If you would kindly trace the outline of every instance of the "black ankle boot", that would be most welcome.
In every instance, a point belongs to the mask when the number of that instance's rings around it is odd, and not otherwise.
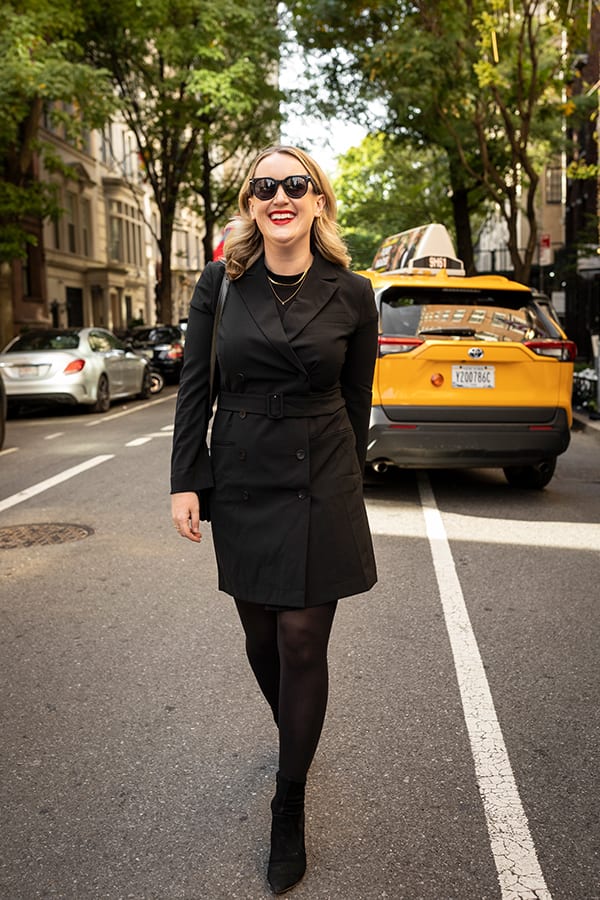
[[[304,841],[304,803],[305,783],[290,781],[277,772],[277,790],[271,804],[272,813],[271,850],[268,868],[268,879],[270,887],[275,894],[282,894],[296,885],[302,878],[306,869],[306,857]]]

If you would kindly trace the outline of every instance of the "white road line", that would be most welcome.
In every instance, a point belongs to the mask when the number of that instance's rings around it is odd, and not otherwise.
[[[53,433],[45,436],[44,440],[52,440],[57,438],[63,435],[65,433],[63,432],[56,432],[58,433]]]
[[[153,436],[145,436],[134,439],[130,441],[125,444],[126,447],[134,447],[142,445],[151,441]]]
[[[597,552],[600,547],[600,523],[562,521],[524,520],[493,518],[486,516],[472,516],[453,513],[444,513],[445,530],[451,539],[481,544],[509,545]],[[414,518],[411,514],[412,505],[405,506],[397,501],[367,500],[367,508],[372,534],[414,537]]]
[[[52,477],[23,490],[1,501],[0,502],[0,511],[7,509],[36,495],[87,470],[96,466],[114,457],[114,454],[106,454],[97,456],[70,468]]]
[[[9,454],[15,452],[20,448],[17,447],[10,447],[0,451],[0,456]]]
[[[176,400],[176,394],[171,394],[161,398],[160,398],[137,405],[134,407],[125,409],[110,415],[105,414],[100,417],[99,418],[87,423],[85,427],[94,427],[104,423],[143,410],[151,406],[172,400]]]
[[[419,492],[447,629],[453,654],[466,724],[470,739],[477,780],[486,818],[492,851],[495,861],[503,900],[551,900],[551,895],[545,883],[513,773],[476,640],[474,635],[442,519],[427,476],[419,472]]]

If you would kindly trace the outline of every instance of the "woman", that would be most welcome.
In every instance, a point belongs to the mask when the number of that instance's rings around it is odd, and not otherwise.
[[[224,265],[209,262],[196,287],[191,301],[183,370],[177,404],[172,463],[172,516],[180,535],[200,542],[199,520],[211,518],[220,589],[233,597],[245,632],[248,660],[279,728],[279,768],[272,808],[271,852],[267,877],[274,893],[284,893],[301,879],[306,867],[304,840],[304,787],[323,726],[328,692],[327,648],[338,599],[370,589],[376,581],[375,561],[362,495],[362,485],[377,340],[377,316],[370,282],[348,270],[349,256],[337,230],[335,198],[328,180],[314,161],[298,148],[278,146],[260,152],[239,195],[240,216],[225,245],[226,271],[231,281],[218,331],[217,355],[220,386],[208,457],[206,438],[209,416],[209,361],[214,316]]]

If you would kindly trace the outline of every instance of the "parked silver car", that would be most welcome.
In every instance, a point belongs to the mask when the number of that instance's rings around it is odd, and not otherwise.
[[[106,412],[109,408],[111,400],[131,396],[146,398],[150,395],[150,372],[147,360],[130,351],[113,333],[104,328],[88,328],[38,329],[27,331],[9,343],[0,354],[0,371],[3,375],[9,407],[32,402],[40,403],[45,402],[85,405],[95,412]]]

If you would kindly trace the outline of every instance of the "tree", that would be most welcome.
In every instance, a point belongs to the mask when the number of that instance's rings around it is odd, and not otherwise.
[[[242,5],[235,0],[110,0],[99,7],[94,0],[86,0],[89,15],[88,50],[91,61],[109,70],[121,103],[122,115],[134,135],[160,217],[160,229],[156,237],[162,264],[157,289],[157,314],[162,321],[172,321],[171,274],[171,249],[178,205],[200,199],[206,227],[204,245],[205,257],[211,258],[214,224],[230,209],[239,188],[240,173],[261,144],[268,141],[279,118],[279,95],[276,85],[279,38],[275,3],[270,0],[250,0]]]
[[[536,0],[423,0],[396,3],[344,4],[344,14],[321,0],[300,0],[290,4],[307,47],[326,53],[324,68],[330,89],[348,99],[348,90],[365,106],[376,92],[387,101],[386,132],[443,148],[446,153],[459,252],[469,268],[469,207],[484,196],[495,204],[506,222],[509,250],[517,279],[527,282],[537,242],[536,197],[542,163],[560,149],[563,138],[563,72],[565,65],[563,34],[580,27],[583,3]],[[524,212],[530,228],[525,249],[519,246],[517,223]],[[342,70],[338,47],[343,49],[347,59]]]
[[[428,222],[449,222],[452,217],[452,207],[445,185],[446,160],[442,151],[436,148],[419,147],[404,142],[398,143],[383,133],[367,136],[358,147],[353,148],[338,159],[338,173],[334,186],[339,203],[339,221],[352,254],[354,268],[369,268],[378,245],[384,237]]]
[[[1,3],[0,14],[3,25],[0,34],[0,333],[3,342],[12,336],[12,313],[11,262],[26,256],[28,246],[36,244],[41,222],[45,217],[60,212],[51,185],[38,182],[36,175],[39,156],[44,157],[47,168],[57,167],[59,163],[39,140],[39,132],[44,112],[56,122],[60,120],[71,137],[76,138],[84,128],[101,125],[109,114],[111,92],[103,73],[85,64],[74,36],[81,23],[73,6],[60,0],[31,0],[26,2]]]
[[[471,46],[463,40],[461,28],[464,23],[456,3],[442,0],[434,5],[439,19],[432,15],[431,28],[426,30],[419,3],[397,1],[393,3],[375,2],[366,6],[353,0],[340,6],[313,0],[298,0],[290,4],[301,40],[308,51],[321,54],[321,80],[327,85],[328,95],[320,105],[325,116],[337,108],[348,109],[367,122],[375,120],[375,127],[399,141],[406,140],[410,146],[432,146],[442,150],[447,159],[444,183],[450,195],[458,252],[468,272],[473,271],[473,242],[471,237],[470,210],[482,202],[477,181],[467,175],[460,161],[454,140],[441,120],[439,110],[447,106],[451,98],[454,106],[460,109],[469,75],[468,55]],[[473,129],[465,127],[464,141],[468,141]]]

